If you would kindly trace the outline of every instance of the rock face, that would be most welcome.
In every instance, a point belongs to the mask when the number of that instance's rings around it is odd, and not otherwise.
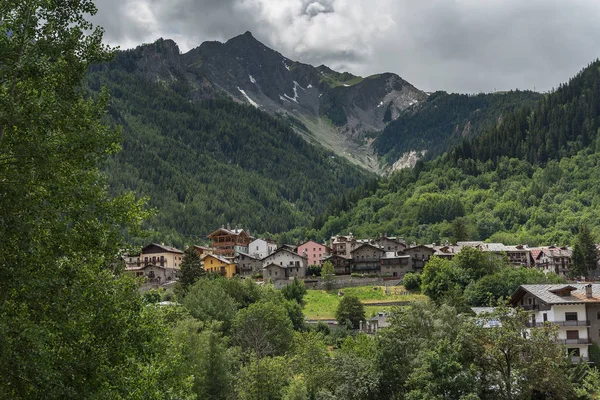
[[[132,51],[139,52],[139,62],[144,64],[149,78],[163,81],[167,84],[184,84],[188,91],[186,95],[193,99],[203,99],[225,94],[240,102],[248,103],[264,111],[288,116],[293,125],[308,141],[316,142],[359,165],[373,171],[379,171],[379,161],[369,147],[373,137],[408,107],[426,99],[427,95],[395,74],[387,73],[362,78],[348,73],[339,73],[323,65],[316,67],[291,60],[266,46],[254,38],[249,31],[226,42],[206,42],[184,54],[180,54],[176,44],[169,40],[160,40],[151,45],[142,46]]]

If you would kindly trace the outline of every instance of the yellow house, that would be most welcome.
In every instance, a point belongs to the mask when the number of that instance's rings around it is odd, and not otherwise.
[[[204,271],[212,273],[217,273],[227,278],[232,278],[236,273],[236,264],[232,261],[220,256],[211,254],[207,254],[203,259],[204,265]]]

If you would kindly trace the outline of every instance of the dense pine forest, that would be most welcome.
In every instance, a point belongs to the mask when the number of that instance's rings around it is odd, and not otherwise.
[[[514,91],[474,95],[440,92],[432,93],[427,99],[401,114],[398,118],[391,122],[376,139],[373,146],[385,163],[392,163],[399,159],[405,152],[426,150],[424,159],[433,159],[459,144],[466,138],[473,138],[494,127],[500,123],[505,115],[525,105],[532,105],[543,96],[532,91]]]
[[[212,100],[194,99],[193,82],[182,77],[168,81],[152,81],[140,52],[156,52],[157,58],[166,53],[164,41],[135,50],[119,53],[113,62],[92,67],[87,76],[87,86],[97,92],[104,84],[112,94],[106,123],[121,126],[123,151],[110,159],[105,169],[113,193],[128,190],[149,198],[149,204],[159,211],[149,224],[155,231],[155,238],[182,246],[184,241],[206,235],[223,224],[236,224],[257,233],[279,233],[310,223],[316,213],[324,212],[326,206],[340,194],[365,182],[371,176],[345,160],[304,141],[283,118],[272,117],[252,107],[216,97]]]
[[[487,130],[478,137],[464,140],[456,149],[429,162],[419,162],[413,170],[400,171],[381,181],[373,195],[360,200],[352,199],[337,202],[335,216],[319,216],[311,230],[295,233],[324,238],[334,233],[351,231],[364,237],[387,231],[404,236],[409,240],[438,243],[460,239],[474,239],[499,241],[509,244],[571,243],[581,222],[588,223],[597,238],[600,233],[598,206],[600,199],[600,144],[597,132],[599,124],[600,62],[596,61],[554,92],[545,96],[532,107],[526,104],[503,116],[501,123]],[[466,227],[466,235],[457,239],[455,233],[458,225]]]

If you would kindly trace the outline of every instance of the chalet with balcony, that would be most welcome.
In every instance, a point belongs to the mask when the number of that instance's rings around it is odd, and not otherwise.
[[[217,256],[234,258],[238,252],[243,252],[249,255],[248,247],[252,239],[246,231],[242,229],[228,229],[221,227],[223,228],[218,229],[209,235],[208,238],[212,240],[213,253]]]
[[[213,249],[210,247],[198,245],[193,245],[193,250],[201,257],[209,254],[213,254]]]
[[[333,236],[331,239],[331,250],[333,255],[339,255],[345,257],[349,259],[352,258],[351,252],[356,248],[362,244],[350,233],[349,235],[345,236]]]
[[[379,274],[381,271],[381,258],[385,256],[385,251],[381,248],[371,244],[365,243],[351,251],[351,255],[352,259],[351,264],[351,271],[356,273]]]
[[[533,329],[545,322],[558,325],[558,341],[564,345],[566,350],[571,356],[574,362],[589,361],[589,346],[593,343],[600,343],[600,284],[555,284],[551,285],[521,285],[511,297],[510,304],[514,307],[520,307],[530,313],[530,319],[526,327]]]
[[[550,246],[548,247],[542,247],[531,250],[532,257],[535,267],[546,273],[553,272],[564,277],[568,275],[571,263],[572,250],[565,246],[561,247],[555,246]]]
[[[129,274],[135,277],[143,277],[152,282],[160,283],[177,279],[177,275],[179,271],[183,255],[183,251],[170,246],[166,246],[162,244],[152,243],[143,248],[139,256],[139,261],[137,261],[138,257],[136,257],[136,263],[127,265],[125,271]]]

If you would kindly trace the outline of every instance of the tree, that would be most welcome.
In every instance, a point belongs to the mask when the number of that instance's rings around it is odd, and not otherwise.
[[[402,283],[407,290],[417,290],[420,288],[421,284],[421,278],[420,274],[416,273],[409,272],[404,275]]]
[[[289,368],[287,361],[284,357],[260,357],[252,356],[248,364],[242,367],[235,384],[235,389],[238,399],[243,400],[280,400],[284,394],[284,389],[288,384],[290,380]]]
[[[223,279],[213,279],[203,278],[198,281],[188,289],[188,292],[181,303],[189,310],[193,317],[203,322],[217,321],[222,322],[222,328],[224,332],[228,332],[238,309],[237,303],[224,290],[222,284]]]
[[[322,266],[321,275],[325,284],[326,290],[331,290],[333,286],[333,282],[335,274],[335,272],[333,264],[329,261],[325,261]]]
[[[452,222],[452,231],[453,239],[455,244],[460,241],[464,241],[469,239],[469,230],[468,221],[463,217],[457,217]]]
[[[293,325],[289,318],[285,307],[280,304],[276,304],[269,302],[258,302],[238,312],[233,323],[233,339],[236,344],[240,346],[245,353],[250,354],[254,354],[259,357],[263,357],[269,355],[282,355],[288,350],[291,345],[293,334]]]
[[[586,224],[581,224],[579,228],[579,232],[573,249],[571,270],[570,273],[573,278],[581,277],[587,277],[591,271],[596,270],[598,261],[598,251],[594,240],[589,229]]]
[[[179,281],[185,291],[200,278],[205,275],[205,272],[201,260],[200,255],[194,250],[193,246],[189,246],[184,252],[182,263],[180,265],[180,274]]]
[[[174,340],[175,346],[180,348],[185,358],[180,370],[182,374],[193,376],[193,390],[198,399],[210,399],[214,400],[231,398],[233,386],[232,381],[234,377],[235,357],[227,347],[228,341],[219,331],[218,327],[190,318],[178,321],[174,329]]]
[[[462,270],[458,268],[450,261],[436,257],[432,257],[427,263],[421,275],[421,286],[422,292],[438,303],[447,295],[453,293],[458,293],[462,292],[462,288],[466,279]]]
[[[292,282],[281,289],[281,292],[287,300],[294,300],[298,303],[301,304],[304,296],[307,290],[303,281],[299,281],[295,276]]]
[[[364,306],[361,302],[357,297],[348,295],[343,297],[340,301],[336,310],[336,319],[339,325],[345,325],[349,324],[350,327],[354,329],[358,329],[360,321],[365,321],[365,311]]]
[[[147,215],[143,203],[130,194],[111,196],[98,167],[104,164],[108,155],[119,150],[119,132],[102,124],[108,98],[105,91],[91,99],[81,87],[81,80],[91,64],[107,60],[113,53],[102,44],[102,29],[94,27],[86,18],[97,11],[91,0],[74,1],[6,0],[0,7],[0,174],[0,299],[0,397],[13,399],[114,398],[140,398],[139,387],[145,387],[149,398],[159,398],[158,393],[170,393],[171,397],[187,398],[184,377],[170,375],[165,363],[177,364],[178,352],[166,354],[170,334],[152,306],[143,306],[136,283],[114,271],[112,266],[124,244],[122,232],[138,235],[140,224]]]
[[[320,389],[332,387],[333,379],[333,372],[328,351],[321,334],[317,332],[304,332],[295,334],[291,362],[294,373],[303,377],[303,380],[310,398],[313,398]]]

